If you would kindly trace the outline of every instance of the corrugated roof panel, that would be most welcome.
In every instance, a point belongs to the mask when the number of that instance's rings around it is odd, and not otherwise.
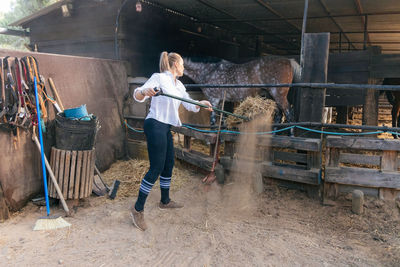
[[[156,0],[150,1],[160,5],[193,17],[203,20],[207,20],[215,18],[222,19],[230,19],[231,17],[220,12],[204,4],[199,1],[177,0]]]

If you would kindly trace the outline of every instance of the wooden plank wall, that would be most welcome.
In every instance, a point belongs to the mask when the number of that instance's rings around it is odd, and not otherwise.
[[[337,83],[345,83],[366,84],[368,83],[369,75],[370,50],[361,51],[329,54],[328,75],[328,82]],[[334,89],[326,89],[326,106],[352,106],[364,104],[365,92],[362,90]]]
[[[379,55],[373,55],[371,59],[370,72],[371,79],[372,78],[380,79],[385,78],[400,78],[400,55],[396,54],[381,54]]]
[[[114,40],[115,20],[120,1],[74,1],[74,7],[72,17],[63,17],[60,9],[34,20],[28,24],[30,30],[31,44],[37,44],[39,52],[73,55],[114,59]]]

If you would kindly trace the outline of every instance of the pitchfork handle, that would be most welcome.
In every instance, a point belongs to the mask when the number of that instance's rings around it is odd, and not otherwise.
[[[156,96],[160,95],[172,98],[185,102],[199,106],[205,108],[209,108],[209,106],[202,104],[197,101],[196,101],[189,99],[183,98],[165,93],[158,89],[159,88],[154,88],[154,89],[157,93],[156,92]],[[242,119],[246,121],[247,121],[251,120],[247,117],[239,115],[229,112],[219,109],[215,107],[211,107],[213,110],[219,112],[232,116]]]

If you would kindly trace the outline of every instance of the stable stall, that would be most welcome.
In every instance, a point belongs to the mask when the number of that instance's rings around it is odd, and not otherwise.
[[[384,78],[400,78],[399,57],[392,55],[400,51],[393,46],[400,43],[400,27],[398,17],[400,13],[400,4],[394,0],[386,0],[379,3],[341,0],[331,4],[323,1],[255,1],[210,1],[196,0],[190,1],[62,0],[36,13],[10,24],[29,29],[30,47],[39,52],[72,55],[67,57],[47,54],[35,54],[40,62],[41,72],[52,77],[58,86],[65,103],[72,105],[87,104],[89,109],[99,117],[102,128],[99,145],[96,149],[96,160],[104,168],[123,153],[122,145],[126,140],[129,153],[132,157],[145,154],[144,139],[141,128],[150,103],[135,103],[129,97],[139,80],[127,77],[147,77],[157,71],[160,51],[175,51],[185,56],[210,57],[228,60],[235,63],[243,63],[264,55],[277,55],[296,59],[302,67],[302,83],[339,83],[380,84]],[[277,143],[262,146],[271,153],[264,159],[262,176],[304,185],[317,195],[321,193],[324,182],[332,173],[327,171],[323,157],[325,149],[332,151],[331,143],[321,139],[321,132],[311,134],[299,128],[295,132],[297,137],[272,137]],[[292,98],[297,122],[321,122],[324,106],[335,106],[338,114],[336,120],[341,123],[347,123],[347,106],[363,105],[363,125],[378,125],[377,89],[360,89],[354,90],[304,87],[293,90],[300,93]],[[184,148],[176,148],[176,157],[207,170],[212,168],[214,148],[218,135],[213,131],[206,133],[181,127],[173,130],[184,135]],[[2,165],[0,172],[9,175],[0,182],[9,206],[16,191],[24,201],[40,189],[36,177],[30,169],[38,165],[33,163],[26,171],[35,186],[28,190],[12,186],[21,182],[9,182],[12,170],[17,168]],[[235,137],[221,134],[220,138],[225,142],[225,158],[221,158],[217,169],[222,183],[225,172],[230,168]],[[181,115],[183,122],[208,127],[208,113],[204,112],[196,119],[182,110]],[[197,153],[190,145],[193,137],[211,147],[209,153]],[[187,86],[193,99],[205,98],[200,89]],[[392,179],[400,179],[397,172],[397,161],[393,159],[392,169],[395,173]],[[398,190],[398,182],[390,183],[391,189]],[[330,179],[330,183],[342,184],[342,180]],[[130,87],[129,93],[123,104],[122,98],[128,91],[128,82]],[[5,55],[18,55],[21,53],[5,51]],[[188,77],[183,77],[183,83],[193,83]],[[9,150],[8,157],[15,158],[16,153]],[[122,133],[121,123],[125,125],[126,137]],[[26,136],[27,149],[33,150]],[[382,187],[378,182],[369,186]],[[324,130],[323,125],[313,130]],[[15,210],[23,204],[14,204]],[[330,160],[339,155],[331,154]],[[387,157],[382,155],[381,160],[385,161]],[[357,182],[347,184],[359,186]],[[18,152],[19,157],[27,154]],[[391,32],[386,31],[390,25]],[[291,151],[281,151],[286,148]]]

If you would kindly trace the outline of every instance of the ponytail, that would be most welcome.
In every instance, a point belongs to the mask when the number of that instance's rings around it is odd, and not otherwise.
[[[178,54],[173,52],[169,53],[168,54],[165,50],[161,53],[159,66],[160,68],[160,72],[171,71],[171,66],[173,66],[175,62],[178,62],[178,60],[182,60],[182,57]]]
[[[171,70],[170,69],[170,67],[168,57],[168,53],[165,51],[161,53],[160,60],[160,64],[159,62],[160,67],[160,71],[161,73],[167,71]]]

